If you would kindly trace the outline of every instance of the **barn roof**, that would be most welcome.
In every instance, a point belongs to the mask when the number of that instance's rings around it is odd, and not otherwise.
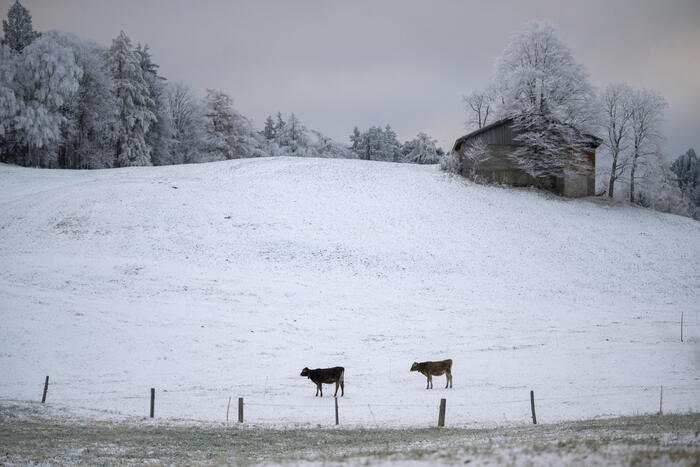
[[[495,128],[512,123],[514,119],[512,117],[508,117],[499,120],[476,130],[466,135],[461,137],[456,140],[452,150],[455,151],[460,144]],[[602,139],[594,135],[588,134],[582,135],[586,137],[590,140],[591,147],[596,148],[602,144]]]
[[[457,139],[453,147],[453,151],[461,143],[477,136],[483,133],[492,129],[512,122],[514,120],[510,117],[508,117],[497,121],[476,130],[468,134]]]

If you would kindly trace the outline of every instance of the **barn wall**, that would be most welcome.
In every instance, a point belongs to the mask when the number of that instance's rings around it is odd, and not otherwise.
[[[510,125],[499,125],[484,132],[476,137],[484,143],[488,145],[512,145],[516,143],[513,141],[514,133]]]
[[[507,156],[520,147],[512,138],[517,135],[507,123],[487,130],[472,138],[479,139],[485,143],[490,156],[476,167],[468,160],[462,160],[461,175],[468,177],[474,175],[488,182],[504,184],[515,186],[533,186],[549,190],[561,195],[573,197],[591,196],[595,194],[595,151],[585,153],[591,164],[592,170],[558,179],[550,178],[534,178],[515,166],[515,164]],[[464,141],[458,147],[459,154],[464,155]]]
[[[588,190],[588,181],[589,177],[586,175],[580,175],[576,174],[567,176],[564,180],[564,185],[562,193],[564,196],[573,197],[581,197],[589,195]]]
[[[540,182],[536,179],[515,166],[507,155],[519,147],[516,145],[503,145],[489,144],[487,147],[490,154],[489,158],[482,162],[476,168],[467,160],[464,161],[462,167],[462,175],[468,176],[473,173],[475,175],[489,182],[496,183],[506,184],[514,186],[539,186]]]

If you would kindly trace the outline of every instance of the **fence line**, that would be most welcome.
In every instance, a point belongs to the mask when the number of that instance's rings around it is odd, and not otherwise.
[[[599,399],[609,397],[628,396],[633,392],[638,395],[643,393],[660,397],[658,414],[663,412],[663,390],[667,394],[700,392],[700,385],[682,384],[675,386],[640,386],[623,386],[624,390],[602,393],[588,393],[581,395],[539,397],[535,399],[541,408],[542,402],[561,401],[565,403],[576,402],[582,399]],[[328,397],[334,400],[336,423],[338,423],[338,413],[347,410],[355,412],[368,410],[375,425],[376,419],[371,407],[437,409],[437,403],[375,403],[364,401],[359,403],[345,402],[337,403],[342,399]],[[473,408],[487,406],[496,406],[508,404],[523,404],[523,414],[527,403],[531,405],[533,423],[536,423],[534,403],[534,395],[531,390],[531,399],[499,400],[485,401],[481,399],[476,403],[465,403],[456,399],[451,399],[449,408]],[[290,408],[318,409],[324,406],[317,404],[302,404],[271,402],[253,398],[252,402],[245,401],[245,405],[253,407]],[[195,389],[160,389],[164,397],[158,399],[168,401],[167,393],[216,393],[220,395],[225,390],[199,387]],[[117,400],[144,400],[144,415],[145,417],[149,395],[146,387],[141,395],[128,395],[116,396],[120,391],[111,391],[112,396],[108,399]],[[85,403],[85,398],[63,398],[60,391],[49,392],[48,402]],[[65,406],[69,408],[103,414],[133,416],[118,410],[100,409],[78,406]],[[440,406],[439,426],[443,426],[445,417],[445,398],[443,397]],[[154,418],[154,404],[155,388],[150,389],[150,417]],[[51,379],[50,388],[57,385],[64,388],[72,385]],[[243,398],[239,398],[239,421],[243,422]],[[0,397],[0,402],[30,402],[25,400],[5,398]],[[45,402],[49,379],[47,375],[41,402]],[[460,410],[458,414],[468,416],[469,411]],[[449,392],[439,392],[439,396],[446,396]],[[281,420],[280,423],[296,423],[286,420]],[[104,400],[104,391],[100,396],[100,401]],[[269,417],[261,417],[257,420],[269,419]],[[226,406],[227,420],[229,407]],[[353,419],[352,415],[343,419]]]

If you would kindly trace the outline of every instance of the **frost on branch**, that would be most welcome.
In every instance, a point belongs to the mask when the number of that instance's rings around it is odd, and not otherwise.
[[[523,145],[511,154],[512,160],[527,173],[534,177],[561,177],[567,171],[575,171],[586,168],[588,162],[581,152],[591,142],[587,133],[592,132],[596,114],[593,89],[589,83],[587,71],[574,60],[569,48],[555,36],[553,27],[547,23],[531,22],[515,35],[497,62],[494,88],[500,100],[499,118],[513,118],[513,128],[519,133],[515,140]]]

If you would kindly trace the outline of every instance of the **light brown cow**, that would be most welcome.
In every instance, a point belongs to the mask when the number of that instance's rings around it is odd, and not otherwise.
[[[433,387],[432,380],[432,376],[439,376],[445,374],[446,376],[446,384],[445,388],[452,387],[452,373],[451,375],[452,362],[451,358],[446,360],[433,362],[429,361],[420,363],[414,362],[410,371],[418,371],[427,377],[427,385],[426,389],[430,389]]]

